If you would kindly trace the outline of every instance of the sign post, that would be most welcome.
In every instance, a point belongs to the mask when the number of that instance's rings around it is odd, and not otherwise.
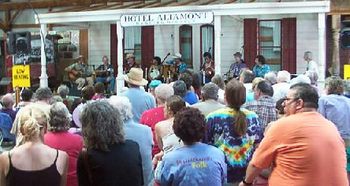
[[[20,87],[29,87],[31,86],[30,77],[30,65],[14,65],[12,68],[12,85],[15,90],[16,96],[16,105],[19,103],[20,99]]]

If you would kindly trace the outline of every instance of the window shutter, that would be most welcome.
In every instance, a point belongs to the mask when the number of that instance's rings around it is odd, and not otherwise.
[[[281,42],[282,48],[282,70],[286,70],[290,72],[291,74],[296,73],[296,22],[296,18],[286,18],[282,19],[282,44]]]
[[[110,46],[111,50],[110,51],[110,61],[114,69],[114,74],[116,78],[118,72],[117,59],[118,54],[117,51],[118,51],[117,48],[118,44],[117,31],[116,33],[117,29],[116,24],[111,24],[110,27],[110,39],[111,37]]]
[[[149,68],[151,66],[151,62],[154,56],[154,26],[143,26],[141,29],[141,65],[144,71],[145,71],[145,68]]]
[[[258,24],[257,23],[257,19],[244,19],[244,60],[247,65],[251,70],[255,64],[255,58],[257,54],[257,33],[258,35],[257,28]]]

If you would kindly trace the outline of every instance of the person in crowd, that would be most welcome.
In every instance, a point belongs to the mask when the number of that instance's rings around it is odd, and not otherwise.
[[[263,132],[257,114],[241,107],[245,103],[246,91],[243,84],[235,79],[231,79],[226,86],[225,93],[226,97],[227,107],[218,110],[211,113],[206,117],[207,129],[207,134],[204,142],[217,147],[224,152],[228,168],[227,169],[227,182],[231,184],[236,184],[243,180],[246,168],[254,152],[256,147],[263,137]]]
[[[146,125],[150,127],[152,131],[154,144],[152,150],[152,157],[156,154],[160,152],[156,138],[155,131],[155,125],[159,122],[165,120],[165,116],[164,111],[165,102],[170,96],[174,95],[174,90],[172,86],[168,84],[160,84],[155,90],[155,96],[157,104],[157,107],[146,111],[142,114],[140,119],[140,123]]]
[[[350,98],[350,79],[346,80],[344,82],[344,96],[347,96],[345,97]]]
[[[105,87],[103,83],[99,82],[95,84],[94,87],[95,93],[93,97],[92,96],[92,100],[97,100],[105,98]]]
[[[53,104],[50,110],[49,119],[49,124],[48,131],[44,136],[44,143],[50,147],[56,149],[63,151],[67,153],[69,157],[69,161],[67,179],[67,186],[78,186],[78,181],[76,171],[77,160],[79,154],[82,150],[83,146],[83,141],[81,136],[79,135],[69,133],[68,130],[70,127],[71,117],[67,108],[62,102],[58,102]]]
[[[193,80],[192,85],[192,87],[196,95],[200,100],[201,98],[201,91],[203,79],[202,81],[202,74],[201,76],[200,72],[192,72],[191,75]]]
[[[311,81],[309,77],[308,77],[304,74],[299,74],[299,75],[291,80],[290,83],[291,86],[299,83],[303,83],[310,84],[311,86]]]
[[[191,74],[187,73],[182,73],[180,76],[179,80],[183,80],[186,85],[186,91],[187,89],[185,96],[183,98],[185,101],[191,105],[192,105],[198,102],[198,98],[197,96],[192,89],[193,78],[192,78]]]
[[[273,166],[272,172],[269,178],[269,185],[349,185],[346,172],[346,156],[344,143],[335,125],[317,112],[318,104],[318,93],[311,85],[303,83],[292,85],[284,102],[284,111],[287,116],[278,120],[273,123],[255,152],[246,172],[246,177],[240,185],[248,185],[252,183],[256,175],[258,175],[262,169]]]
[[[162,65],[161,58],[157,56],[155,56],[152,61],[151,64],[150,68],[149,68],[147,76],[149,76],[146,78],[150,81],[157,80],[161,81],[162,79]]]
[[[347,154],[348,160],[350,156],[350,114],[349,116],[350,110],[350,99],[346,98],[343,94],[344,90],[344,85],[343,81],[340,77],[332,76],[326,79],[325,83],[326,95],[320,97],[318,104],[319,105],[318,112],[324,116],[327,119],[334,123],[338,130],[341,136],[345,143],[346,147]],[[348,164],[347,171],[350,172],[350,168]]]
[[[222,104],[226,104],[225,101],[224,95],[225,93],[225,83],[221,75],[217,74],[212,78],[211,82],[215,84],[219,87],[218,94],[218,101]]]
[[[107,90],[111,93],[113,93],[115,91],[114,86],[115,88],[115,83],[114,70],[112,64],[109,64],[109,61],[107,56],[103,56],[102,59],[102,64],[95,70],[96,78],[96,82],[105,83],[109,84],[108,85]]]
[[[155,95],[155,91],[156,87],[157,87],[161,84],[163,83],[159,80],[153,80],[149,83],[148,88],[148,92],[151,93],[152,96],[156,97]]]
[[[48,118],[45,112],[37,105],[29,105],[21,109],[23,110],[17,114],[20,131],[23,137],[23,144],[11,150],[0,155],[0,185],[7,185],[46,186],[65,186],[68,166],[68,156],[65,152],[51,148],[43,143],[44,135],[48,126]]]
[[[187,64],[183,61],[182,56],[178,51],[177,54],[176,52],[174,56],[173,56],[176,70],[177,74],[179,74],[184,73],[187,69]]]
[[[138,122],[140,118],[144,111],[154,108],[155,108],[156,105],[154,97],[150,94],[141,89],[140,86],[144,86],[148,84],[147,80],[143,78],[143,70],[140,68],[131,68],[130,72],[124,77],[125,81],[129,84],[129,89],[122,93],[121,95],[127,97],[130,101],[132,105],[133,119]]]
[[[272,85],[276,84],[277,82],[277,76],[275,72],[271,71],[269,72],[264,75],[264,79]]]
[[[72,118],[75,125],[76,126],[80,128],[81,128],[80,115],[82,111],[84,106],[88,103],[92,101],[93,96],[95,95],[95,91],[94,86],[92,86],[88,85],[83,88],[81,92],[82,97],[81,102],[73,111],[72,114]]]
[[[0,112],[0,128],[2,136],[0,136],[0,145],[1,145],[1,141],[5,142],[9,142],[13,143],[15,140],[15,135],[14,135],[10,133],[12,126],[13,123],[11,118],[8,114]],[[1,147],[0,148],[1,150]]]
[[[290,83],[291,76],[289,72],[285,70],[284,70],[277,72],[277,83],[273,85],[272,86],[274,92],[273,97],[275,101],[277,101],[286,96],[288,91],[290,87],[289,81]]]
[[[28,88],[24,88],[21,92],[20,95],[21,101],[18,103],[17,108],[18,109],[22,108],[32,103],[33,92],[32,90]]]
[[[178,80],[173,83],[174,95],[178,95],[179,96],[184,100],[184,98],[187,92],[187,88],[185,82],[181,80]],[[186,102],[186,104],[190,105],[189,104],[189,103]]]
[[[196,108],[200,110],[204,116],[206,116],[210,113],[221,108],[225,107],[225,106],[217,101],[218,97],[218,92],[219,88],[216,84],[212,83],[208,83],[204,85],[202,89],[202,102],[199,102],[195,104],[191,105],[191,107]]]
[[[87,64],[87,62],[81,54],[77,59],[76,57],[77,62],[65,68],[65,71],[68,72],[69,79],[77,84],[78,84],[77,89],[80,90],[87,84],[92,86],[94,82],[93,77],[92,78],[93,73],[92,71]]]
[[[317,61],[316,63],[313,59],[313,55],[312,52],[308,51],[307,50],[304,54],[304,58],[306,65],[306,71],[312,71],[316,73],[317,74],[317,78],[319,74],[318,66]]]
[[[227,167],[224,154],[218,149],[212,146],[199,142],[205,137],[205,122],[204,117],[198,109],[192,108],[184,108],[175,115],[173,127],[174,132],[184,143],[184,147],[174,150],[163,156],[163,165],[161,169],[161,185],[223,185],[226,181],[226,172]]]
[[[85,146],[87,150],[80,153],[77,163],[77,172],[79,185],[108,185],[115,186],[119,185],[138,186],[143,185],[143,181],[142,162],[139,145],[135,142],[130,140],[126,140],[124,134],[122,117],[118,110],[116,109],[106,101],[96,101],[87,104],[81,114],[82,132]]]
[[[160,180],[160,171],[162,166],[162,162],[159,160],[161,160],[163,155],[168,153],[169,152],[182,146],[184,145],[174,133],[173,130],[173,126],[174,118],[175,114],[181,110],[181,109],[186,107],[186,105],[184,101],[180,96],[174,95],[172,96],[171,96],[166,100],[164,108],[164,112],[166,120],[160,122],[156,124],[155,128],[156,140],[158,144],[159,149],[161,149],[161,152],[160,152],[154,156],[153,160],[153,164],[157,165],[156,169],[155,170],[155,180],[157,184]]]
[[[247,69],[243,69],[239,77],[239,81],[244,84],[244,85],[246,89],[246,102],[250,102],[254,100],[254,92],[252,87],[253,83],[252,83],[255,77],[254,73],[251,70]]]
[[[134,54],[130,53],[128,53],[125,58],[126,60],[125,64],[124,62],[124,68],[123,66],[124,72],[125,74],[130,73],[128,72],[132,69],[130,68],[140,68],[139,64],[137,64],[135,58]]]
[[[253,68],[253,72],[256,78],[257,77],[261,77],[263,78],[266,73],[270,72],[270,66],[266,64],[266,60],[264,56],[260,55],[257,55],[255,59],[255,61],[256,65]]]
[[[123,96],[110,96],[109,102],[112,106],[118,110],[124,123],[125,138],[134,141],[138,143],[140,150],[142,160],[142,164],[143,174],[144,185],[151,185],[153,180],[152,169],[152,154],[151,156],[153,142],[152,137],[152,132],[150,127],[141,124],[132,120],[133,116],[132,115],[132,107],[130,102],[128,98]]]
[[[71,109],[73,102],[74,99],[68,95],[69,93],[69,89],[66,85],[62,84],[57,88],[57,93],[63,100],[63,102],[69,110]]]
[[[320,96],[320,90],[318,88],[318,84],[317,82],[318,78],[318,74],[314,71],[306,71],[305,74],[310,80],[310,84],[317,90],[318,90]]]
[[[3,108],[2,106],[1,112],[4,113],[8,114],[11,118],[13,123],[14,119],[15,120],[17,112],[15,111],[13,107],[14,107],[15,102],[13,94],[9,93],[8,93],[4,95],[1,100],[2,102]]]
[[[258,115],[260,122],[261,128],[264,130],[267,125],[268,124],[273,121],[277,120],[277,113],[275,109],[276,105],[276,103],[272,97],[273,95],[273,89],[271,85],[265,80],[261,81],[255,86],[254,91],[254,96],[255,100],[244,105],[245,108],[251,111],[253,111]]]
[[[53,98],[53,94],[51,90],[47,87],[41,87],[37,89],[35,93],[35,102],[32,104],[36,105],[42,109],[45,113],[47,117],[48,117],[51,106],[51,105]],[[22,144],[23,142],[23,137],[21,132],[20,131],[20,126],[19,119],[17,116],[14,121],[12,126],[11,133],[15,135],[16,137],[16,146],[18,146]],[[21,114],[19,113],[22,112],[22,109],[20,109],[17,114]]]
[[[210,52],[204,52],[203,56],[204,60],[204,62],[202,66],[202,68],[201,68],[204,73],[205,80],[204,83],[208,83],[212,80],[211,79],[215,74],[215,70],[214,59],[213,61],[212,56]]]
[[[235,63],[231,64],[229,71],[229,79],[234,78],[235,78],[239,77],[242,70],[246,68],[247,68],[247,67],[243,59],[242,58],[242,54],[239,52],[235,52],[233,56],[234,56],[234,62]]]

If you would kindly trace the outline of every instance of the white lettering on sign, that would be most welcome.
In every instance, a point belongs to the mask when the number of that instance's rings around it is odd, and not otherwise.
[[[176,13],[162,13],[146,14],[126,15],[122,15],[121,18],[121,26],[125,27],[132,26],[137,26],[158,25],[166,25],[187,24],[199,24],[212,23],[213,21],[213,13],[211,12],[180,12]]]

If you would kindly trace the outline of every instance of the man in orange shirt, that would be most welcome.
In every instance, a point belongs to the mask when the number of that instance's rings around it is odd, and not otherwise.
[[[297,84],[291,87],[283,104],[285,112],[287,116],[273,123],[255,152],[246,172],[246,176],[239,186],[251,185],[256,176],[264,169],[272,166],[273,170],[269,178],[269,186],[282,186],[286,185],[301,186],[348,186],[348,181],[346,171],[346,162],[345,145],[335,125],[317,112],[318,102],[318,94],[314,88],[307,84]]]

